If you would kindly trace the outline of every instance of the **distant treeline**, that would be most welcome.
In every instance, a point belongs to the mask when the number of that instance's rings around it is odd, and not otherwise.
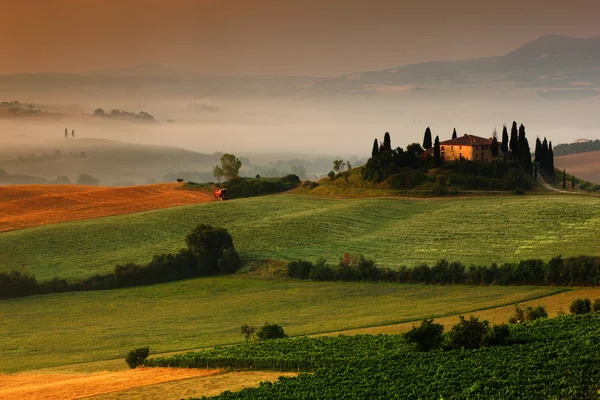
[[[142,265],[131,263],[115,266],[114,272],[106,274],[98,274],[83,280],[72,282],[57,278],[41,283],[37,281],[34,275],[18,271],[0,272],[0,299],[22,297],[31,295],[79,291],[104,290],[156,284],[204,276],[210,276],[234,273],[239,268],[240,262],[239,256],[235,250],[231,236],[223,229],[201,224],[192,231],[186,238],[187,248],[182,249],[175,253],[167,253],[154,256],[148,264]]]
[[[442,259],[432,266],[422,264],[415,267],[385,268],[377,267],[374,261],[361,256],[346,255],[335,265],[330,265],[324,259],[314,263],[307,261],[293,261],[288,264],[288,277],[294,279],[309,279],[319,281],[355,281],[409,283],[487,285],[545,285],[568,286],[600,286],[600,256],[556,257],[547,262],[537,259],[529,259],[514,263],[494,264],[487,266],[466,266],[459,262],[450,262]]]
[[[580,143],[559,144],[554,147],[554,155],[557,156],[587,152],[595,151],[600,150],[600,140],[596,139],[596,140]]]
[[[218,185],[211,182],[204,184],[193,182],[187,182],[185,187],[190,189],[199,188],[205,188],[213,186],[213,185],[227,189],[229,197],[237,198],[250,197],[271,194],[279,193],[294,189],[300,185],[301,181],[299,177],[290,173],[289,175],[279,178],[262,178],[258,176],[255,178],[236,178]]]

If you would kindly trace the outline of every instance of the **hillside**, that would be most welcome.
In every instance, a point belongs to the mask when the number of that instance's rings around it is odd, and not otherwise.
[[[555,167],[559,170],[565,169],[567,173],[582,179],[596,184],[600,184],[600,150],[596,151],[592,151],[555,157]]]
[[[161,180],[163,176],[172,172],[189,170],[206,171],[209,178],[212,174],[208,171],[217,163],[218,156],[199,153],[174,147],[137,144],[101,139],[73,139],[65,140],[60,139],[49,141],[43,141],[37,144],[27,141],[0,148],[0,168],[13,175],[39,176],[52,181],[59,176],[66,176],[73,184],[81,173],[87,173],[100,180],[100,184],[107,185],[122,184],[145,184],[150,179]]]
[[[334,262],[346,252],[362,254],[377,261],[378,265],[393,267],[417,265],[422,262],[433,263],[442,258],[467,264],[486,265],[532,258],[550,259],[555,256],[600,255],[600,204],[593,195],[565,196],[555,195],[480,197],[419,200],[403,200],[395,198],[377,198],[339,199],[284,194],[194,205],[88,220],[70,222],[0,233],[0,269],[27,269],[43,281],[57,276],[67,279],[77,279],[112,270],[117,263],[148,262],[155,253],[177,250],[183,246],[185,236],[200,222],[226,228],[232,235],[237,249],[244,259],[306,259],[315,261],[322,256]]]
[[[46,185],[0,186],[0,232],[62,222],[124,214],[142,211],[211,201],[212,197],[204,192],[183,190],[180,184],[173,183],[120,188],[72,185]]]

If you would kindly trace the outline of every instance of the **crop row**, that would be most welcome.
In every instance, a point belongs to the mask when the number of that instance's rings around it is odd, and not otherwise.
[[[246,389],[236,393],[225,392],[217,399],[362,399],[366,398],[387,399],[597,399],[600,379],[600,316],[595,315],[567,316],[517,325],[511,328],[512,345],[467,350],[433,351],[428,353],[416,352],[400,335],[285,339],[210,350],[150,361],[148,365],[159,366],[254,368],[264,369],[314,371],[310,373],[302,373],[296,378],[286,378],[274,383],[264,383],[258,388]]]

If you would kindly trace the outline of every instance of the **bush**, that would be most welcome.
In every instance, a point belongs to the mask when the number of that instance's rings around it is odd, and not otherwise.
[[[585,299],[577,299],[573,301],[570,307],[570,312],[573,314],[586,314],[591,312],[591,301],[587,298],[583,298]]]
[[[21,297],[39,293],[40,288],[34,275],[31,275],[25,272],[15,271],[9,272],[0,272],[0,298],[8,298]]]
[[[407,342],[414,344],[419,351],[427,352],[431,350],[440,348],[443,340],[443,326],[440,324],[433,323],[433,320],[424,319],[419,327],[415,327],[413,326],[411,330],[403,334],[403,336]]]
[[[490,329],[488,321],[481,321],[472,315],[468,321],[462,316],[460,316],[460,322],[454,326],[450,332],[448,332],[448,347],[452,349],[475,349],[485,345],[485,339]]]
[[[133,369],[139,366],[142,366],[144,362],[149,356],[149,347],[141,347],[143,348],[138,348],[129,352],[125,360],[129,367]]]
[[[543,318],[547,318],[548,314],[544,306],[539,305],[535,308],[531,307],[527,307],[527,308],[525,312],[525,320],[528,321],[532,321]]]
[[[596,312],[600,312],[600,298],[598,298],[594,300],[593,305],[593,311]]]
[[[513,315],[509,318],[508,322],[511,324],[516,324],[525,321],[525,311],[517,305],[515,305],[515,311]]]
[[[330,171],[327,175],[330,179],[333,179],[335,177],[335,173],[334,171]]]
[[[312,267],[313,269],[313,264],[307,261],[293,261],[289,262],[287,267],[288,277],[294,279],[300,279],[304,280],[309,278]]]
[[[182,178],[178,178],[175,180],[179,183],[181,183],[185,180]]]
[[[287,336],[284,332],[284,330],[281,326],[277,324],[273,324],[265,323],[256,333],[256,337],[260,340],[269,340],[274,339],[287,338]]]
[[[255,333],[255,327],[252,327],[246,324],[242,326],[241,327],[241,334],[244,336],[245,340],[249,340],[254,337]]]
[[[501,324],[490,327],[492,328],[484,335],[483,342],[483,346],[492,346],[503,345],[507,344],[510,336],[510,329],[509,325],[505,324]]]

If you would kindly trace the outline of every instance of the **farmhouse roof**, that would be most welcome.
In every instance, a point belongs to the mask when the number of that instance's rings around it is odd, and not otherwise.
[[[449,145],[462,146],[490,145],[493,139],[489,138],[486,138],[475,136],[476,135],[465,134],[464,136],[458,137],[455,139],[447,140],[439,143],[445,146]]]

